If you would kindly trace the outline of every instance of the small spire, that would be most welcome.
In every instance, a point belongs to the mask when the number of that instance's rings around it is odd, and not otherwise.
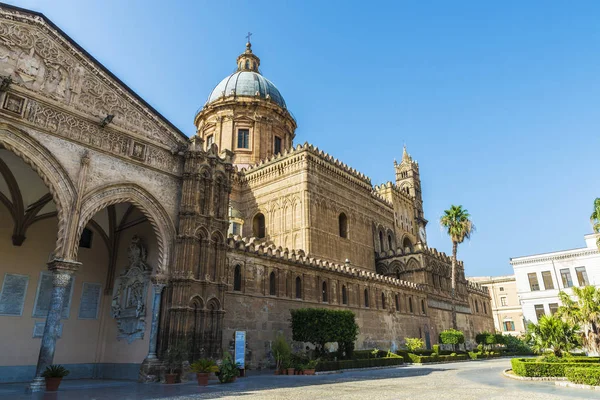
[[[236,63],[237,62],[238,71],[250,71],[257,72],[260,64],[260,60],[257,56],[253,54],[252,50],[251,39],[252,33],[248,32],[246,36],[247,42],[245,52],[238,56]]]
[[[406,146],[406,144],[404,144],[402,160],[403,162],[405,161],[409,161],[411,160],[410,156],[407,151]]]

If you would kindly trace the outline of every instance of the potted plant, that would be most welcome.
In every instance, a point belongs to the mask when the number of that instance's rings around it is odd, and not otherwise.
[[[316,367],[319,361],[318,359],[314,360],[309,360],[304,366],[304,374],[307,375],[314,375]]]
[[[209,359],[200,359],[191,364],[191,370],[196,373],[197,377],[198,384],[201,386],[208,386],[209,374],[219,371],[218,367],[214,361]]]
[[[298,375],[303,375],[304,365],[302,362],[298,361],[299,362],[296,362],[294,366],[295,370],[295,373]]]
[[[46,386],[46,391],[57,391],[63,377],[67,376],[71,372],[60,365],[49,365],[41,375],[45,378]]]
[[[286,369],[287,375],[294,375],[294,371],[295,371],[294,365],[291,359],[289,359],[289,358],[285,360],[284,367]]]
[[[222,383],[230,383],[234,382],[239,375],[241,366],[239,363],[234,362],[231,355],[227,351],[224,355],[223,360],[219,369],[218,379]]]
[[[170,346],[167,351],[166,364],[169,373],[165,373],[165,380],[167,384],[172,384],[176,383],[178,373],[176,373],[177,368],[180,368],[185,357],[186,349],[182,344]]]
[[[276,374],[284,374],[284,365],[285,360],[289,358],[291,354],[291,350],[289,345],[282,334],[278,334],[272,346],[273,355],[274,355],[276,363]]]

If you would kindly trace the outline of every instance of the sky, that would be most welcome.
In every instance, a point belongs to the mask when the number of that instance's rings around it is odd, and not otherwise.
[[[451,242],[439,226],[439,218],[451,204],[463,205],[470,213],[477,229],[471,240],[458,247],[468,276],[512,274],[509,258],[584,246],[583,235],[592,232],[589,220],[595,196],[600,197],[599,174],[595,170],[600,148],[600,2],[505,1],[501,2],[457,1],[204,1],[106,0],[100,1],[28,0],[7,2],[43,13],[188,136],[194,134],[193,118],[217,83],[235,70],[235,59],[244,49],[246,32],[252,32],[252,51],[261,58],[261,73],[277,85],[298,123],[295,144],[309,142],[369,176],[373,184],[394,180],[393,159],[401,160],[403,144],[419,163],[429,246],[450,254]]]

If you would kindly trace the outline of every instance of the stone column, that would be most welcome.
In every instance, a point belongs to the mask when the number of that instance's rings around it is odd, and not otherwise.
[[[164,281],[153,279],[153,289],[154,293],[152,309],[152,316],[150,334],[149,351],[147,359],[151,360],[157,358],[156,349],[157,347],[158,329],[160,308],[161,304],[162,292],[166,284]]]
[[[149,347],[149,351],[141,366],[138,381],[141,382],[153,382],[158,380],[161,373],[161,363],[157,356],[157,343],[159,328],[159,320],[163,289],[165,288],[167,281],[166,277],[162,276],[152,277],[153,291],[152,316],[150,330]]]
[[[52,291],[48,314],[46,318],[46,322],[42,339],[35,377],[29,388],[33,392],[44,391],[45,381],[41,375],[47,367],[53,363],[58,328],[60,323],[66,289],[71,279],[72,274],[79,269],[81,263],[73,261],[58,259],[54,259],[48,263],[48,268],[52,273],[53,282]]]

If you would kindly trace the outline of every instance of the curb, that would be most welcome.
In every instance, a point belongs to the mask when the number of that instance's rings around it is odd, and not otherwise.
[[[510,368],[508,369],[503,370],[502,374],[506,377],[511,379],[523,381],[553,381],[557,384],[563,381],[567,381],[567,378],[563,377],[524,377],[511,374],[508,372],[513,370]]]
[[[389,369],[409,366],[406,364],[399,364],[401,365],[388,366],[372,367],[356,368],[348,369],[344,369],[332,371],[323,371],[315,372],[315,375],[322,375],[337,374],[345,372],[361,371],[370,370]]]
[[[577,384],[567,381],[556,381],[555,384],[557,386],[571,388],[583,389],[600,391],[600,386],[596,386],[581,384]]]

